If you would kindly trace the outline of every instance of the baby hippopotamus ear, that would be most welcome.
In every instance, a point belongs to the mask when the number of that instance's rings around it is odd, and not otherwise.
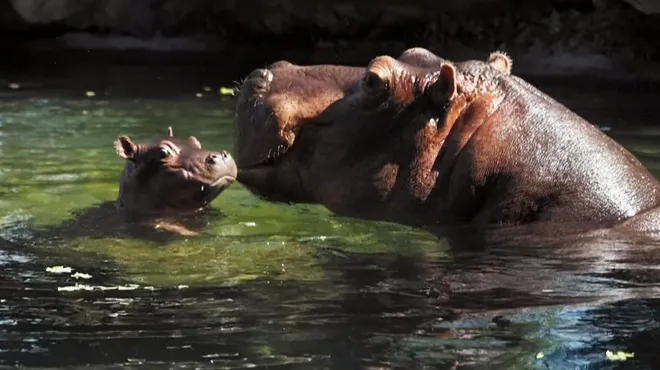
[[[127,136],[120,136],[114,143],[116,152],[119,157],[128,160],[134,160],[138,152],[138,146]]]
[[[190,136],[188,139],[188,140],[192,145],[198,149],[202,149],[201,143],[199,141],[195,136]]]

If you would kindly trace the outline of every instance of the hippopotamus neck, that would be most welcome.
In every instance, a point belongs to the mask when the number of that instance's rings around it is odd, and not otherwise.
[[[150,188],[145,184],[136,181],[135,177],[140,175],[141,168],[137,168],[133,163],[129,162],[125,166],[122,175],[120,179],[119,190],[115,204],[116,208],[122,215],[134,218],[148,218],[156,216],[186,215],[195,214],[204,210],[205,206],[198,209],[192,209],[186,211],[170,207],[160,199],[153,195]]]
[[[470,170],[470,180],[474,190],[474,199],[485,199],[467,215],[476,223],[511,220],[526,221],[550,219],[569,222],[592,221],[604,223],[625,219],[660,204],[660,184],[636,158],[619,144],[573,112],[519,78],[513,77],[500,80],[500,85],[505,95],[498,109],[490,113],[466,145],[456,161],[465,163]],[[465,202],[455,201],[455,209],[465,207]]]

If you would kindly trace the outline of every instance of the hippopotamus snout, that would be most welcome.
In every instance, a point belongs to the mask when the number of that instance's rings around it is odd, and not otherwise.
[[[213,152],[207,155],[205,162],[208,165],[212,168],[210,172],[216,173],[217,180],[213,185],[217,188],[218,194],[231,185],[237,177],[238,173],[238,168],[237,164],[231,155],[226,151],[224,150],[219,152]]]
[[[214,165],[227,165],[233,163],[233,159],[230,154],[226,151],[221,151],[223,152],[216,153],[212,153],[207,156],[205,161],[207,164]]]
[[[255,93],[263,93],[267,92],[270,87],[270,85],[274,78],[273,73],[268,69],[259,68],[261,69],[256,69],[251,72],[246,79],[246,83],[250,84],[250,85]]]

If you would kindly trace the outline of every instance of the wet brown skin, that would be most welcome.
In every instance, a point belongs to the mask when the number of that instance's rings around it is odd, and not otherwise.
[[[216,197],[233,183],[237,176],[237,167],[231,155],[226,151],[212,151],[203,149],[198,139],[193,136],[186,138],[174,137],[170,127],[169,136],[156,138],[142,143],[135,143],[127,136],[121,136],[115,143],[115,149],[118,156],[127,161],[120,179],[120,184],[116,207],[124,214],[149,220],[156,220],[165,217],[188,215],[204,210]],[[156,222],[157,227],[169,228],[173,231],[185,234],[194,233],[166,222],[160,223]]]
[[[266,79],[253,75],[242,86],[238,104],[238,132],[245,137],[256,127],[280,127],[270,137],[263,129],[258,133],[261,139],[279,140],[288,127],[296,127],[295,135],[282,142],[285,147],[267,160],[262,159],[249,141],[237,141],[239,180],[255,193],[270,200],[318,203],[341,215],[398,222],[411,225],[466,224],[522,224],[541,221],[609,226],[628,219],[620,228],[649,230],[658,225],[657,217],[640,214],[640,222],[630,218],[660,204],[660,184],[629,152],[576,114],[521,79],[506,72],[507,58],[496,58],[489,63],[481,61],[454,63],[438,58],[439,66],[404,61],[397,60],[385,56],[374,59],[356,81],[354,69],[336,67],[315,80],[315,89],[309,94],[296,95],[310,85],[309,71],[325,67],[282,67],[260,72]],[[276,99],[291,91],[302,104],[293,99],[282,105]],[[260,93],[252,92],[256,80],[262,83]],[[318,94],[337,97],[333,99],[315,99]]]

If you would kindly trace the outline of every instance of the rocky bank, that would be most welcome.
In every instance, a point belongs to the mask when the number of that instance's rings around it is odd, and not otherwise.
[[[462,0],[380,0],[376,2],[316,0],[0,0],[0,28],[4,44],[43,50],[62,49],[132,49],[217,52],[229,48],[285,48],[302,50],[317,55],[319,60],[340,54],[346,58],[333,58],[340,61],[373,56],[382,52],[396,53],[412,45],[425,46],[450,58],[480,57],[494,49],[505,50],[515,58],[517,70],[529,68],[545,74],[553,71],[606,71],[613,70],[660,75],[660,69],[654,64],[660,61],[660,0]]]

